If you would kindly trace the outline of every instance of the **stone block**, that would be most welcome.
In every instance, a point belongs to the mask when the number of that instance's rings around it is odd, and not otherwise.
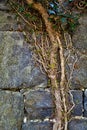
[[[80,18],[79,21],[80,25],[79,25],[74,33],[73,38],[72,36],[72,40],[74,47],[80,51],[80,53],[84,53],[83,54],[85,53],[86,55],[87,49],[87,28],[86,30],[87,24],[87,16],[85,12]]]
[[[21,22],[19,25],[19,21],[18,23],[16,17],[15,19],[15,14],[9,13],[11,12],[7,13],[9,12],[0,11],[0,31],[14,31],[12,30],[17,31],[19,31],[17,30],[21,31],[24,29],[24,23],[23,21],[21,25]],[[1,5],[0,9],[1,7],[4,8],[5,8],[5,6]],[[7,7],[6,8],[7,10]],[[9,7],[9,9],[10,9],[10,8]],[[20,30],[20,29],[21,29],[22,30]]]
[[[87,117],[87,88],[84,92],[84,103],[83,101],[84,105],[84,115],[82,116]]]
[[[67,76],[67,80],[71,79],[70,80],[70,84],[69,84],[71,89],[77,89],[75,90],[79,89],[81,90],[82,89],[86,89],[87,87],[87,57],[85,56],[79,57],[78,55],[78,59],[76,63],[74,65],[75,59],[74,55],[73,54],[70,58],[70,59],[67,64],[66,67],[67,74],[66,72]],[[71,71],[72,73],[71,78],[70,75]],[[72,70],[73,68],[73,72]]]
[[[79,18],[79,22],[80,24],[76,29],[72,37],[72,43],[73,43],[72,47],[69,48],[65,50],[65,54],[67,61],[66,70],[67,80],[71,79],[70,80],[70,84],[68,85],[72,88],[70,89],[87,89],[87,28],[86,30],[87,24],[87,17],[86,13],[82,13],[84,14]],[[73,47],[75,48],[73,51]],[[67,58],[68,56],[68,60]]]
[[[4,4],[8,1],[6,0],[0,0],[0,5],[2,3]]]
[[[73,97],[74,107],[71,112],[71,116],[82,116],[83,114],[83,92],[80,90],[70,90],[71,95],[72,93],[72,98],[70,97],[71,102],[73,100],[71,100]],[[73,105],[72,102],[71,104]]]
[[[18,89],[32,87],[42,84],[43,83],[46,87],[47,85],[47,76],[41,72],[42,71],[38,68],[40,67],[36,67],[35,62],[32,57],[32,52],[28,43],[25,42],[25,39],[23,33],[19,32],[8,32],[10,31],[5,32],[1,31],[0,34],[0,88],[13,88]]]
[[[54,108],[53,110],[54,106],[52,100],[52,98],[51,93],[43,90],[38,90],[36,91],[30,91],[25,93],[24,95],[25,99],[24,98],[25,102],[25,106],[26,114],[29,120],[38,119],[43,119],[48,117],[48,118],[52,116],[53,112]]]
[[[3,11],[10,11],[11,9],[8,3],[8,0],[0,0],[0,10]],[[5,14],[5,13],[4,12],[4,14]]]
[[[22,125],[22,130],[53,130],[53,123],[47,122],[29,122]]]
[[[80,119],[80,116],[79,119],[72,119],[69,123],[68,130],[87,130],[87,119]]]
[[[20,130],[21,128],[23,118],[24,114],[24,106],[23,97],[19,92],[3,91],[0,90],[0,130]]]

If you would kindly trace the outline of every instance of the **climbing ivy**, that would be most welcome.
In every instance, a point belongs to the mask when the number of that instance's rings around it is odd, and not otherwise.
[[[49,3],[49,5],[48,12],[50,16],[51,21],[54,21],[55,18],[57,20],[54,22],[60,22],[61,25],[65,25],[63,27],[63,29],[69,29],[67,30],[72,32],[75,31],[75,30],[77,26],[78,24],[79,26],[78,18],[79,20],[79,15],[78,14],[74,14],[72,11],[72,6],[70,6],[71,4],[71,2],[72,4],[74,0],[70,0],[66,1],[61,4],[55,0]],[[54,27],[56,28],[57,26]],[[57,25],[59,24],[55,24]]]
[[[87,7],[87,2],[84,2],[87,0],[66,0],[62,3],[58,2],[58,0],[48,0],[48,2],[46,2],[46,4],[43,5],[48,7],[45,7],[49,15],[49,20],[53,23],[53,27],[57,32],[59,29],[59,28],[64,31],[65,30],[69,31],[69,33],[74,32],[76,28],[79,24],[79,21],[78,20],[80,16],[78,12],[76,15],[76,11],[72,10],[75,8],[78,10],[79,9],[83,9]],[[36,28],[37,26],[39,30],[40,28],[40,19],[38,22],[38,16],[35,11],[35,14],[34,11],[32,9],[32,3],[31,5],[27,5],[25,1],[24,0],[20,1],[21,0],[16,0],[16,2],[13,2],[12,0],[13,5],[18,12],[21,13],[26,20],[30,22],[36,23]],[[43,1],[38,0],[40,1],[39,2],[43,4],[43,2]],[[41,18],[40,16],[39,18]],[[45,3],[45,0],[44,2]]]

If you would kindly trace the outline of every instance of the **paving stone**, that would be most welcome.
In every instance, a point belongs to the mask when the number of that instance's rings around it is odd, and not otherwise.
[[[71,112],[71,115],[74,116],[82,116],[83,114],[83,92],[80,90],[70,90],[71,95],[72,93],[73,101],[75,105]]]
[[[52,98],[51,93],[43,90],[38,90],[36,91],[29,91],[24,94],[25,98],[24,101],[25,99],[25,106],[26,114],[29,120],[36,119],[43,119],[47,117],[51,117],[53,113],[54,107],[52,100]]]
[[[23,124],[22,129],[23,130],[53,130],[53,123],[47,122],[39,122],[41,123],[37,122],[30,122]]]
[[[24,107],[23,96],[18,92],[4,91],[0,90],[0,130],[20,130],[21,128],[23,118],[24,114]]]
[[[72,119],[69,123],[69,125],[68,130],[87,130],[87,119]],[[80,118],[80,117],[79,116],[79,118]]]

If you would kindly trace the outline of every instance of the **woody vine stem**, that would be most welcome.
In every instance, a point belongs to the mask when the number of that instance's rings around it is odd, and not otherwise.
[[[67,110],[66,101],[64,89],[65,85],[65,76],[64,61],[63,50],[62,43],[61,43],[59,34],[54,30],[53,29],[51,24],[48,20],[49,17],[46,11],[43,6],[39,3],[36,3],[32,0],[27,0],[27,1],[28,4],[32,4],[32,7],[39,12],[43,19],[46,27],[46,30],[49,36],[51,44],[50,47],[51,45],[50,58],[50,66],[54,66],[52,67],[48,70],[46,70],[51,81],[51,83],[54,93],[55,100],[56,112],[56,122],[54,123],[53,130],[61,130],[62,128],[63,123],[62,120],[62,110],[64,113],[64,119],[65,125],[63,129],[66,130],[67,130]],[[61,71],[61,80],[59,85],[57,79],[58,66],[57,59],[58,47],[60,51],[60,55]],[[63,109],[62,107],[63,105]]]
[[[29,5],[32,5],[32,8],[38,11],[42,17],[42,18],[44,21],[46,29],[47,32],[50,40],[50,45],[48,45],[49,49],[49,61],[48,63],[46,60],[48,57],[46,54],[45,49],[43,45],[43,43],[42,42],[42,46],[41,46],[36,43],[36,38],[34,34],[34,36],[35,46],[37,50],[38,48],[42,51],[40,53],[38,52],[40,59],[39,61],[42,65],[44,69],[48,75],[49,79],[50,77],[51,85],[52,89],[55,100],[54,103],[55,101],[55,108],[56,106],[55,114],[56,112],[55,117],[56,121],[53,126],[53,130],[67,130],[68,119],[67,114],[67,108],[66,99],[65,88],[66,90],[65,81],[65,70],[64,55],[62,43],[60,39],[61,39],[61,35],[55,31],[52,27],[52,23],[48,20],[49,18],[49,16],[46,10],[45,9],[41,4],[37,2],[37,3],[33,0],[26,0]],[[59,63],[60,61],[61,75],[60,81],[58,84],[58,70],[59,72],[58,63],[58,53],[59,55],[60,59]],[[22,16],[18,13],[23,19],[27,24],[29,24]],[[59,54],[58,52],[59,49]],[[17,13],[17,10],[16,11]]]

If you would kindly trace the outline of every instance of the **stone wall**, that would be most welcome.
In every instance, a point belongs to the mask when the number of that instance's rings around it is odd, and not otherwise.
[[[41,72],[40,68],[36,66],[36,65],[32,57],[32,53],[30,45],[26,41],[25,37],[23,33],[19,31],[19,27],[23,28],[25,26],[19,24],[15,18],[15,15],[11,13],[10,8],[11,7],[6,6],[1,0],[1,5],[0,16],[0,130],[52,130],[52,125],[54,124],[47,119],[51,117],[53,113],[54,107],[52,100],[52,96],[49,88],[47,88],[47,76]]]
[[[70,122],[69,123],[69,130],[87,130],[87,14],[85,13],[83,13],[79,20],[80,25],[77,28],[72,37],[72,44],[70,49],[68,50],[66,55],[69,56],[67,63],[67,67],[66,71],[68,80],[69,78],[69,83],[70,93],[72,93],[73,97],[74,105],[75,105],[72,111],[71,112],[72,117]]]
[[[35,63],[33,59],[33,53],[31,49],[31,46],[26,41],[26,37],[25,39],[24,33],[19,31],[21,26],[22,29],[24,29],[24,25],[23,23],[20,25],[15,18],[15,14],[11,13],[10,8],[4,4],[5,0],[3,0],[0,4],[0,130],[52,130],[53,123],[51,119],[53,118],[54,110],[54,106],[51,93],[50,90],[51,89],[47,87],[47,77]],[[72,39],[73,44],[69,44],[65,49],[65,53],[64,53],[67,60],[66,63],[66,77],[68,82],[67,86],[69,87],[71,96],[70,97],[71,105],[72,107],[72,102],[71,97],[73,98],[74,106],[71,112],[71,118],[69,122],[68,130],[87,130],[87,75],[87,60],[86,62],[87,57],[86,52],[87,54],[87,28],[86,30],[87,24],[87,16],[85,13],[79,20],[80,24],[73,36]]]

